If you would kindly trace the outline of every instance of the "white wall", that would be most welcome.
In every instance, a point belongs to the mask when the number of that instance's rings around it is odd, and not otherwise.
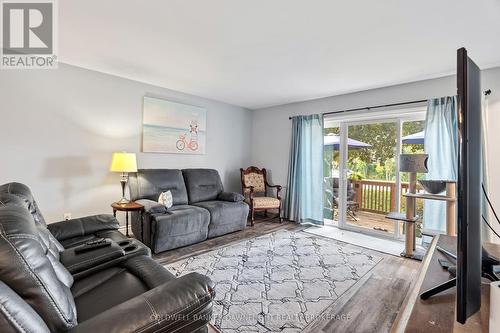
[[[321,113],[352,108],[379,105],[417,100],[456,94],[456,80],[455,76],[428,80],[337,96],[261,109],[253,111],[252,142],[252,161],[254,165],[269,169],[274,183],[286,185],[287,177],[288,157],[291,137],[291,122],[288,116]],[[496,171],[500,168],[500,115],[500,68],[482,71],[482,89],[491,89],[492,93],[489,99],[488,125],[487,129],[490,143],[488,147],[488,161],[490,173],[490,195],[496,208],[500,212],[500,172]]]
[[[74,217],[97,213],[111,213],[110,203],[120,198],[119,175],[108,172],[112,151],[138,152],[138,164],[140,168],[173,168],[204,167],[218,169],[226,189],[240,191],[239,168],[250,164],[250,153],[247,147],[251,131],[251,111],[238,107],[137,82],[89,70],[61,64],[57,70],[4,70],[0,72],[0,143],[0,183],[15,181],[26,183],[31,187],[47,220],[52,221],[62,220],[63,212],[71,212]],[[144,95],[152,96],[207,108],[207,155],[152,154],[140,153],[141,144],[142,101]]]

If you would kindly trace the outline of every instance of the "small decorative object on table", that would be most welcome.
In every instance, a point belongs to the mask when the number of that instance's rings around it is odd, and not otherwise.
[[[110,172],[120,172],[122,175],[121,181],[120,179],[122,190],[122,198],[118,203],[125,204],[130,202],[125,196],[125,188],[128,181],[128,173],[133,172],[137,172],[137,166],[136,157],[135,153],[117,152],[113,154],[112,162],[110,168]]]
[[[126,236],[129,237],[129,214],[127,213],[134,211],[138,211],[140,212],[141,220],[141,239],[145,239],[143,237],[143,220],[144,206],[135,202],[128,202],[126,203],[117,202],[110,204],[113,209],[113,214],[116,218],[116,213],[117,211],[121,211],[125,212],[126,216]]]

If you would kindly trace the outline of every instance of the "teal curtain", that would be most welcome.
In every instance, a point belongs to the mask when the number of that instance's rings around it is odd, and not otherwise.
[[[457,106],[457,100],[454,95],[453,97],[445,97],[428,100],[428,104],[425,127],[425,152],[429,155],[428,164],[429,171],[426,175],[426,179],[433,180],[457,180],[458,158],[458,143]],[[446,230],[446,206],[445,202],[438,201],[424,200],[424,229],[440,230],[444,233]]]
[[[287,189],[287,194],[285,204],[285,216],[292,221],[300,223],[306,223],[323,224],[323,116],[317,115],[300,116],[294,117],[292,121],[292,135],[289,162]]]

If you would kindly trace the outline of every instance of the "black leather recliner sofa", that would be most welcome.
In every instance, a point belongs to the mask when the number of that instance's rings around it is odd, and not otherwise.
[[[54,225],[46,225],[35,201],[27,187],[17,182],[0,186],[0,332],[93,332],[206,332],[214,298],[213,284],[207,277],[194,273],[176,278],[163,267],[150,258],[150,251],[138,241],[125,238],[117,230],[117,222],[112,217],[103,215],[64,222]],[[80,254],[75,254],[75,249],[86,241],[101,237],[113,239],[112,246]]]

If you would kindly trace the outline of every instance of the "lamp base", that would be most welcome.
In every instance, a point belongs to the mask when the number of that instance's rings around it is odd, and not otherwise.
[[[126,173],[122,173],[122,177],[120,181],[122,190],[122,197],[120,201],[117,202],[120,204],[126,204],[130,203],[130,200],[127,199],[125,195],[125,188],[128,181],[128,174]]]
[[[121,200],[116,203],[121,204],[127,204],[131,202],[131,201],[125,198],[122,198]]]

